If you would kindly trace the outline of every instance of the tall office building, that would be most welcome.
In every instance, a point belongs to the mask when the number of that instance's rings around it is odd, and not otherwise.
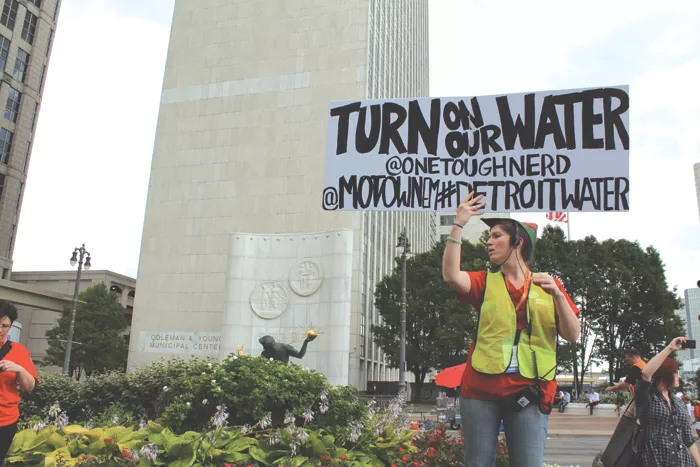
[[[4,114],[0,123],[0,239],[0,258],[1,278],[8,279],[11,271],[13,250],[36,124],[41,103],[43,87],[61,0],[4,0],[0,20],[0,69],[0,103],[5,103]]]
[[[699,216],[700,214],[700,163],[697,163],[693,165],[695,181],[696,192],[697,204],[698,204]]]
[[[321,209],[329,100],[428,96],[428,0],[350,0],[345,2],[176,0],[159,114],[144,225],[129,362],[130,368],[172,355],[200,355],[220,358],[242,346],[244,353],[260,354],[260,338],[265,334],[300,347],[306,327],[317,327],[323,333],[311,344],[301,364],[325,373],[332,383],[365,386],[368,380],[395,379],[398,372],[387,368],[385,356],[372,342],[371,325],[380,321],[373,299],[375,285],[394,268],[398,233],[405,227],[414,252],[427,251],[435,240],[436,217],[433,213],[327,212]]]

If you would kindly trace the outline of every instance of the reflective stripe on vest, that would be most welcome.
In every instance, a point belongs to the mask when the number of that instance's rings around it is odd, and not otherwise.
[[[509,293],[502,272],[487,273],[484,298],[479,315],[477,338],[471,361],[474,370],[486,374],[503,374],[510,364],[517,328],[516,310]],[[523,328],[518,344],[518,370],[522,376],[533,379],[537,376],[549,382],[555,378],[557,337],[556,317],[553,298],[538,286],[531,284],[526,307],[526,316],[532,327],[531,332]],[[537,375],[533,366],[532,350],[537,358]]]

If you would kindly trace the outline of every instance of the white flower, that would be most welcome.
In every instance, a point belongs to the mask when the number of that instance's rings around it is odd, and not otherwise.
[[[163,391],[168,391],[168,387],[166,384],[163,388]]]
[[[211,384],[216,384],[216,379],[212,379],[211,382]]]
[[[292,412],[286,411],[284,419],[284,423],[287,424],[294,424],[296,419]]]
[[[188,400],[188,402],[186,402],[186,406],[189,407],[191,406],[191,404]]]
[[[238,359],[238,357],[234,355],[233,358],[234,360]]]
[[[313,413],[311,410],[311,408],[307,408],[303,413],[303,416],[306,423],[307,421],[307,423],[313,420]]]
[[[202,372],[201,375],[206,375],[206,373],[204,372]]]
[[[210,368],[212,368],[212,364],[210,361],[208,364],[209,369]]]
[[[208,402],[208,398],[207,400],[206,398],[202,400],[202,405],[206,405]]]
[[[158,446],[152,443],[143,446],[140,451],[140,454],[150,462],[154,462],[156,460],[158,453]]]
[[[268,360],[272,361],[275,359],[271,358]]]

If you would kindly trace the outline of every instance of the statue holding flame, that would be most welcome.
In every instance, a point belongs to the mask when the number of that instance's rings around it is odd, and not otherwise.
[[[277,343],[273,337],[268,335],[261,337],[259,341],[263,348],[261,355],[266,358],[270,358],[287,364],[289,361],[289,357],[292,357],[302,359],[306,352],[308,343],[318,338],[319,332],[310,327],[306,332],[306,337],[300,350],[298,351],[290,344]]]

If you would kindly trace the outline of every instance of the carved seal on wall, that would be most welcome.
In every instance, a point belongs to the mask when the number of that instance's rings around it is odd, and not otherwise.
[[[291,288],[297,295],[304,296],[310,296],[318,290],[323,280],[323,269],[318,261],[311,259],[304,259],[297,262],[291,269],[289,275],[289,283]]]
[[[276,281],[268,281],[256,285],[251,294],[250,299],[250,303],[251,307],[256,314],[262,318],[267,319],[273,319],[281,315],[286,308],[288,301],[287,291],[281,283]]]

